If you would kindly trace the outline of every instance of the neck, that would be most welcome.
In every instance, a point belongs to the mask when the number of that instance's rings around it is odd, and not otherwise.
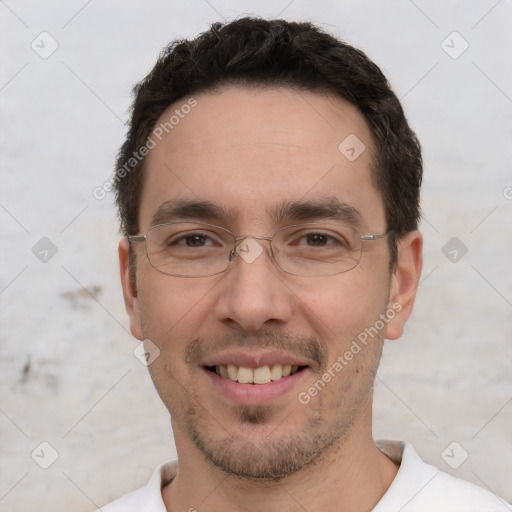
[[[288,512],[300,508],[307,510],[336,510],[340,512],[362,512],[372,510],[386,491],[396,475],[399,467],[376,448],[371,433],[371,407],[353,425],[349,434],[335,445],[327,449],[315,462],[296,473],[278,482],[260,482],[226,474],[206,460],[192,444],[184,432],[175,431],[176,444],[178,448],[179,469],[176,478],[163,491],[163,496],[168,512],[179,510],[198,510],[202,512],[222,510],[226,512],[239,511],[242,503],[244,511]]]

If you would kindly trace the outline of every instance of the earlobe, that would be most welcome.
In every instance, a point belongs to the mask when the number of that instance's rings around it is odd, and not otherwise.
[[[118,250],[120,269],[120,275],[123,292],[123,296],[126,310],[128,314],[130,322],[130,330],[133,336],[139,340],[143,339],[140,316],[139,304],[136,285],[133,273],[130,266],[130,251],[129,242],[125,236],[119,242]]]
[[[397,262],[392,277],[391,275],[390,290],[388,309],[397,312],[387,325],[386,334],[386,338],[391,339],[397,339],[402,335],[406,321],[408,320],[413,308],[422,268],[422,250],[423,240],[420,231],[412,231],[398,241],[398,251]]]

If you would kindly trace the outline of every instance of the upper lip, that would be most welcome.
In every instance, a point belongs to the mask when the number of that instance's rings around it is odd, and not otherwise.
[[[276,364],[296,366],[310,366],[311,363],[305,359],[279,351],[249,352],[245,350],[236,349],[222,352],[202,361],[199,365],[205,367],[234,365],[252,368],[256,368],[268,365]]]

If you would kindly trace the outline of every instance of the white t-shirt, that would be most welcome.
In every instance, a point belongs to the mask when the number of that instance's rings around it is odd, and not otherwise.
[[[409,443],[395,441],[376,441],[378,448],[400,466],[397,474],[387,491],[371,512],[512,512],[512,507],[496,495],[475,485],[442,472],[433,466],[424,462]],[[156,468],[147,485],[122,497],[101,509],[102,512],[166,512],[160,489],[174,479],[177,468],[177,462],[167,462]]]

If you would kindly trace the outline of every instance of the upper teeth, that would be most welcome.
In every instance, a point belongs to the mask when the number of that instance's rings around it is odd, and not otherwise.
[[[215,369],[216,373],[221,376],[240,383],[249,384],[265,384],[288,376],[298,370],[298,366],[276,364],[270,365],[266,365],[256,368],[251,368],[229,364],[228,366],[222,365],[216,366]]]

